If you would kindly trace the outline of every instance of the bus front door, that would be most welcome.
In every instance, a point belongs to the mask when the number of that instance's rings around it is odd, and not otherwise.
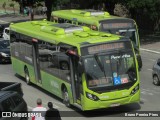
[[[72,73],[73,71],[73,77],[72,86],[73,90],[74,102],[79,103],[77,104],[81,104],[81,96],[80,96],[82,92],[83,94],[82,89],[82,83],[81,78],[79,74],[77,69],[78,67],[78,60],[74,59],[72,59],[73,67],[72,66],[73,70]]]
[[[41,83],[39,84],[43,83],[41,81],[40,69],[39,64],[38,53],[39,55],[38,48],[38,40],[34,39],[32,41],[33,45],[32,43],[33,47],[32,45],[33,49],[33,62],[35,75],[36,83]]]

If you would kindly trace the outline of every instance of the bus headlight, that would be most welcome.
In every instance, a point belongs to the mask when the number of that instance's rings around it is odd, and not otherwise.
[[[87,92],[86,93],[87,98],[92,99],[90,100],[98,101],[99,99],[97,96]]]
[[[131,91],[130,95],[134,95],[139,89],[139,84]]]

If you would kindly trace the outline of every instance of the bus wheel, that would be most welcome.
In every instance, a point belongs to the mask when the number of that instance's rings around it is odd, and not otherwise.
[[[31,83],[30,80],[28,69],[29,68],[25,68],[24,73],[25,71],[25,79],[27,84],[29,85]]]
[[[157,75],[154,75],[153,78],[153,84],[158,86],[159,84],[160,86],[160,81]]]
[[[64,88],[63,93],[63,103],[68,107],[70,107],[69,96],[68,92],[66,88]]]

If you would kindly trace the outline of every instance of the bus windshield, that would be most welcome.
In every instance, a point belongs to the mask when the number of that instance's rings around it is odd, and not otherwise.
[[[138,43],[136,31],[135,29],[127,29],[129,30],[125,29],[112,29],[104,30],[102,29],[103,32],[109,32],[110,33],[119,35],[127,37],[132,40],[134,47],[138,47]]]
[[[100,22],[100,31],[106,32],[110,32],[110,33],[119,35],[127,37],[131,39],[134,45],[134,47],[138,47],[138,37],[137,37],[138,35],[136,31],[136,29],[134,23],[126,21],[122,21],[122,22],[118,20],[114,20],[113,22],[104,21]]]
[[[103,87],[107,88],[107,87],[122,86],[126,84],[133,83],[137,80],[137,79],[134,56],[132,52],[130,51],[126,52],[123,51],[114,53],[106,54],[97,54],[98,58],[95,57],[95,55],[92,55],[84,58],[84,64],[86,73],[86,77],[88,88],[93,89],[98,87],[99,88]],[[103,70],[102,68],[103,66]]]

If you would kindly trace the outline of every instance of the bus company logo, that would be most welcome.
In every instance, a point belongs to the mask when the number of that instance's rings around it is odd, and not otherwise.
[[[19,118],[26,117],[32,117],[34,116],[38,117],[42,117],[42,113],[40,112],[21,112],[23,113],[15,112],[2,112],[2,114],[1,114],[3,118],[9,117],[13,118],[11,117],[21,117]]]
[[[11,117],[11,112],[2,112],[2,117]]]

